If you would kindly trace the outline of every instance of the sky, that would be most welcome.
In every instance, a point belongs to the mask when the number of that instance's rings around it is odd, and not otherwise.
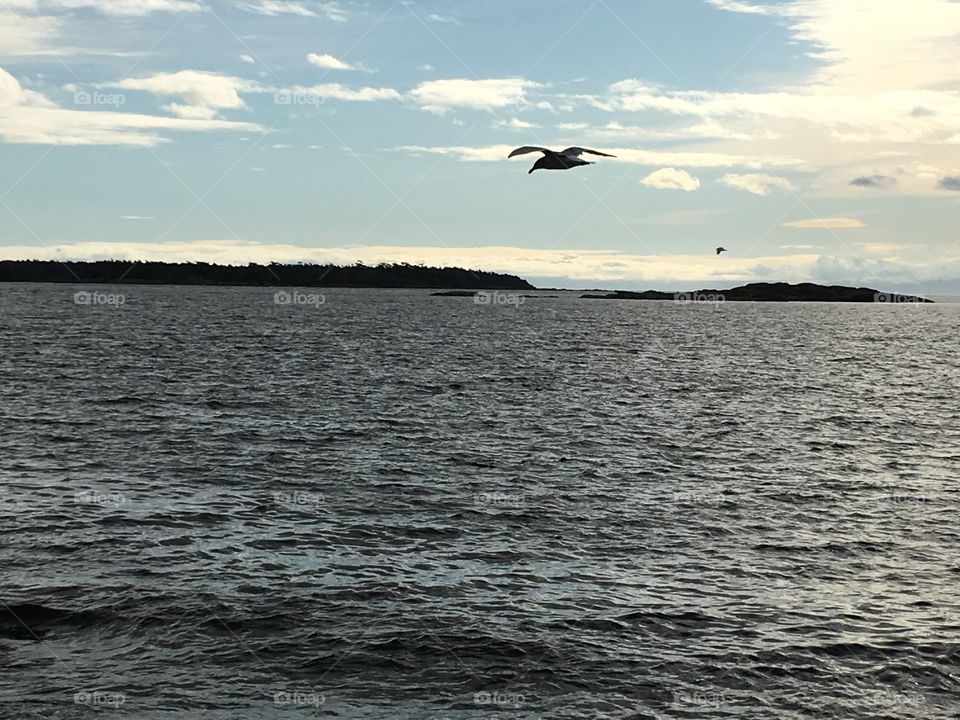
[[[366,0],[0,0],[0,258],[203,260],[213,262],[420,262],[517,273],[541,286],[583,288],[721,289],[755,280],[870,285],[888,291],[960,295],[960,2],[952,0],[593,0]],[[592,147],[617,155],[571,171],[526,173],[538,155],[506,158],[520,145]]]

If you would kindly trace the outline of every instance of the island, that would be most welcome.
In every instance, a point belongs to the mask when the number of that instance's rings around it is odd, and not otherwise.
[[[444,297],[477,297],[480,293],[474,290],[445,290],[431,293],[431,296]],[[539,294],[535,295],[527,294],[517,296],[526,299],[534,299],[555,298],[559,295],[551,295]]]
[[[933,303],[933,301],[920,296],[880,291],[863,287],[827,286],[810,283],[791,284],[787,283],[769,283],[759,282],[724,290],[708,289],[684,292],[641,291],[618,291],[600,294],[589,293],[581,295],[581,299],[638,300],[671,300],[679,302],[713,302],[736,301],[785,302],[859,302],[900,303]]]
[[[436,267],[403,263],[357,264],[345,266],[302,263],[290,264],[272,263],[268,264],[222,265],[199,262],[169,263],[165,262],[108,260],[96,261],[66,261],[4,260],[0,263],[0,282],[32,282],[55,283],[191,285],[328,287],[433,289],[466,288],[490,290],[534,290],[535,286],[514,275],[451,267]]]

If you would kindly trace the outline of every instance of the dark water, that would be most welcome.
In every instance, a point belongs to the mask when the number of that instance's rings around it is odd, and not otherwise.
[[[954,718],[960,715],[960,359],[960,305],[803,305],[579,301],[572,297],[482,306],[463,298],[431,298],[426,292],[331,290],[313,305],[274,304],[273,290],[221,288],[86,288],[125,297],[75,304],[72,286],[0,286],[0,352],[3,383],[0,521],[0,715],[4,718]]]

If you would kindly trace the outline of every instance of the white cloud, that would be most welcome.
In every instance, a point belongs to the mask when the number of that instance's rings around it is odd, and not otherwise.
[[[316,17],[323,16],[334,22],[347,22],[346,13],[337,2],[315,3],[301,2],[297,0],[245,0],[237,3],[237,7],[248,12],[266,16],[293,15],[303,17]]]
[[[0,57],[24,56],[55,57],[79,55],[129,56],[135,53],[91,48],[72,47],[64,44],[64,39],[73,25],[72,10],[88,9],[103,15],[126,17],[139,17],[161,12],[174,13],[196,12],[203,11],[206,7],[198,0],[0,0]]]
[[[386,87],[377,88],[371,87],[352,88],[336,83],[326,83],[308,87],[304,86],[295,86],[291,92],[307,95],[313,95],[320,98],[346,101],[365,102],[383,100],[401,99],[400,93],[394,89]]]
[[[422,82],[409,93],[410,98],[425,109],[435,112],[442,112],[454,108],[466,108],[478,110],[491,110],[516,105],[522,105],[526,100],[527,89],[542,87],[539,83],[519,78],[504,78],[502,79],[447,79]]]
[[[461,25],[463,24],[457,17],[450,15],[441,15],[436,13],[428,14],[426,19],[430,22],[442,24],[448,24]]]
[[[255,64],[255,59],[251,55],[247,54],[240,54],[239,59],[243,62],[249,64]]]
[[[243,2],[237,3],[238,7],[249,12],[267,16],[273,16],[289,14],[305,17],[315,17],[316,13],[311,10],[303,3],[290,0],[261,0],[258,2]]]
[[[106,15],[131,16],[143,16],[158,12],[169,12],[178,13],[203,11],[205,8],[203,4],[194,0],[49,0],[39,3],[43,9],[62,8],[72,9],[83,8],[89,8]]]
[[[165,108],[179,117],[197,119],[211,119],[217,116],[218,112],[225,109],[238,109],[246,107],[239,91],[253,91],[258,88],[253,82],[237,77],[195,70],[186,70],[173,73],[163,73],[141,78],[127,78],[111,86],[123,89],[141,90],[158,96],[176,98],[181,101],[168,104]]]
[[[793,184],[786,178],[757,173],[745,174],[728,173],[720,178],[720,182],[729,186],[758,195],[765,196],[776,191],[788,192],[794,189]]]
[[[862,228],[866,226],[861,220],[855,218],[843,217],[830,217],[828,218],[815,218],[785,223],[785,227],[804,229],[849,229]]]
[[[0,9],[0,53],[4,56],[31,56],[52,54],[58,50],[50,48],[61,35],[64,23],[61,19],[49,16],[23,15]]]
[[[332,55],[328,54],[308,53],[307,58],[308,62],[322,68],[332,70],[356,70],[357,68],[339,59]]]
[[[691,126],[692,138],[699,137],[712,150],[733,154],[762,153],[773,155],[788,153],[803,157],[809,169],[822,171],[814,182],[816,193],[848,198],[863,189],[850,183],[851,176],[895,176],[900,193],[936,194],[935,183],[919,173],[920,166],[934,167],[942,176],[953,172],[943,147],[960,143],[960,5],[950,0],[918,0],[909,4],[868,0],[787,0],[776,5],[728,0],[711,0],[711,5],[731,12],[775,15],[816,64],[806,81],[750,92],[724,92],[689,89],[664,90],[636,78],[614,83],[604,97],[580,96],[579,101],[610,112],[632,112],[700,118],[702,127]],[[908,173],[897,176],[897,167],[907,167]]]
[[[782,8],[767,6],[756,5],[736,0],[706,0],[707,4],[711,5],[719,9],[731,12],[750,14],[769,15],[782,14]]]
[[[689,192],[697,190],[700,186],[700,180],[685,171],[672,168],[662,168],[650,174],[641,181],[644,185],[659,189],[675,189]]]
[[[504,127],[521,130],[539,128],[539,125],[514,117],[507,121],[502,120],[495,123],[495,127]]]
[[[126,112],[66,109],[58,106],[40,93],[22,88],[18,80],[0,67],[0,139],[10,143],[26,143],[56,145],[118,145],[151,146],[165,141],[161,131],[198,131],[223,130],[263,131],[257,124],[207,119],[187,119],[155,116]]]

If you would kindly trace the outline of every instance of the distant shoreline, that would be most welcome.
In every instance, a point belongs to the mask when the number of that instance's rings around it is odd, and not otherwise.
[[[312,288],[432,290],[434,296],[473,297],[477,291],[492,290],[580,293],[579,298],[590,300],[671,300],[679,303],[762,302],[871,302],[893,304],[934,304],[926,296],[882,291],[870,288],[808,283],[752,283],[728,289],[707,289],[677,292],[538,288],[517,275],[452,267],[438,267],[400,263],[383,263],[373,266],[363,265],[270,264],[222,265],[199,262],[171,263],[166,262],[105,260],[101,261],[0,260],[0,283],[28,283],[235,287],[301,287]],[[539,295],[526,297],[557,297]]]
[[[383,263],[373,266],[357,264],[347,266],[302,264],[272,264],[222,265],[206,263],[177,263],[109,260],[101,261],[66,261],[4,260],[0,263],[0,282],[66,283],[124,285],[225,286],[254,287],[297,287],[435,289],[536,290],[532,284],[515,275],[460,268],[423,266],[404,263]]]

